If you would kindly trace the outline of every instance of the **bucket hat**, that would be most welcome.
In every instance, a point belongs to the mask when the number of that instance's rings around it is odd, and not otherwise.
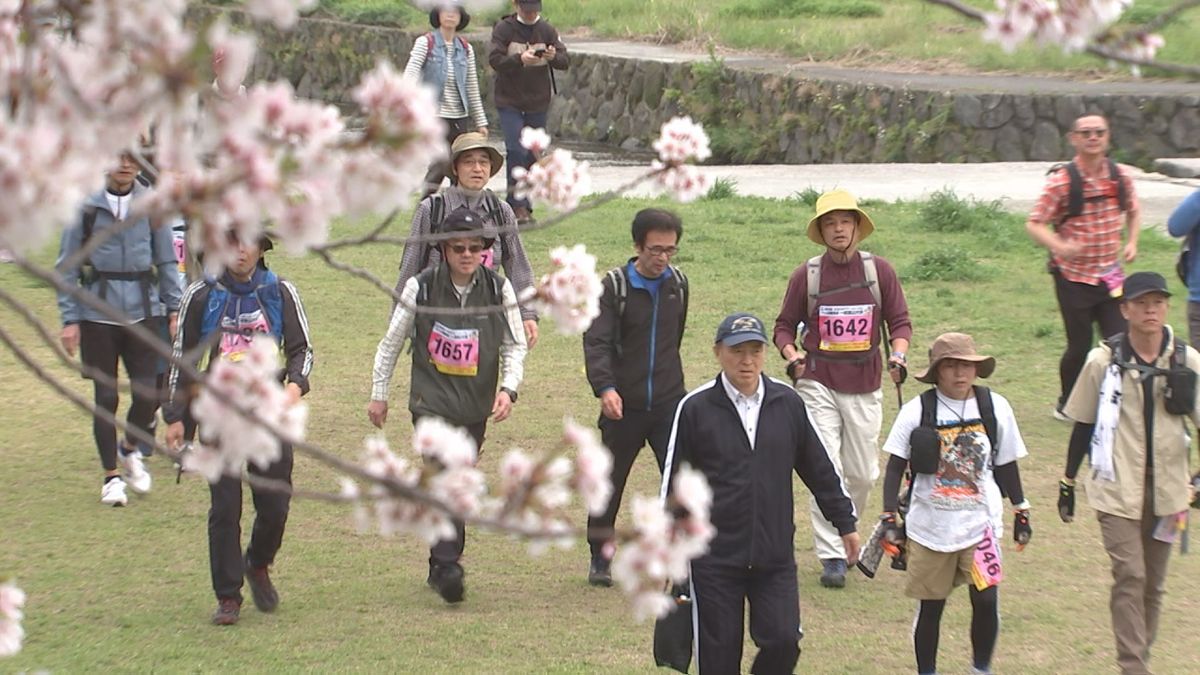
[[[977,373],[980,378],[987,378],[993,373],[995,366],[995,359],[990,356],[981,355],[977,352],[973,338],[967,334],[951,332],[940,335],[936,338],[929,350],[929,366],[923,371],[915,376],[917,380],[929,384],[937,384],[937,371],[941,361],[947,359],[953,359],[977,363]]]
[[[823,193],[816,201],[816,214],[809,222],[807,230],[808,239],[825,247],[826,243],[820,230],[819,221],[822,216],[832,211],[845,210],[856,212],[859,216],[858,236],[855,240],[856,244],[867,238],[875,228],[872,220],[867,213],[858,206],[856,200],[848,191],[838,189]]]
[[[456,175],[455,163],[462,153],[475,149],[483,149],[487,151],[491,161],[491,171],[490,176],[495,176],[503,166],[504,159],[497,149],[490,144],[485,136],[477,132],[467,132],[458,136],[451,145],[450,173]]]

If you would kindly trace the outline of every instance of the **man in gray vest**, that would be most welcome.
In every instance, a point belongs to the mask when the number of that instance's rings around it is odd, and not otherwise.
[[[483,251],[490,250],[494,242],[481,234],[482,217],[462,208],[447,215],[441,231],[462,234],[441,243],[442,263],[407,280],[385,336],[378,346],[374,363],[372,397],[367,409],[370,422],[381,429],[387,418],[390,380],[405,339],[412,336],[412,369],[409,407],[414,424],[423,417],[438,417],[467,431],[481,450],[489,417],[499,422],[509,418],[523,374],[523,361],[528,349],[520,313],[512,283],[481,264]],[[455,521],[457,536],[432,546],[428,582],[449,604],[462,601],[464,594],[464,572],[459,562],[466,542],[463,521]],[[424,308],[479,308],[477,313],[438,313]],[[503,312],[488,311],[494,306],[504,306]]]

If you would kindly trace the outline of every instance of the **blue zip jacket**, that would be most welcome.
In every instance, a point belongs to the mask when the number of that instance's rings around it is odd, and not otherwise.
[[[152,283],[149,292],[150,316],[159,317],[178,312],[183,290],[178,273],[171,227],[152,227],[149,218],[142,218],[137,223],[103,242],[89,257],[96,271],[124,273],[141,272],[157,268],[157,283]],[[97,237],[105,230],[113,227],[116,222],[103,189],[86,198],[75,223],[64,230],[61,240],[59,257],[56,263],[61,278],[72,286],[78,285],[80,273],[79,267],[64,269],[61,264],[82,247],[84,211],[94,208],[96,213],[91,237]],[[142,282],[138,280],[101,279],[87,286],[87,290],[98,296],[103,292],[105,301],[127,317],[127,323],[134,323],[147,318],[144,308]],[[111,324],[115,322],[67,294],[58,292],[58,303],[62,324],[67,325],[85,321]],[[135,181],[131,195],[134,203],[150,189]]]
[[[1174,237],[1188,237],[1191,241],[1190,267],[1187,271],[1187,284],[1189,291],[1188,300],[1194,302],[1200,302],[1200,247],[1196,237],[1200,230],[1200,189],[1187,197],[1174,211],[1169,218],[1167,223],[1168,231]]]

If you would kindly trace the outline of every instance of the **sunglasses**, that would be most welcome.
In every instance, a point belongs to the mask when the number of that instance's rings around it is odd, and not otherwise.
[[[463,244],[453,244],[448,246],[454,254],[461,255],[468,252],[472,254],[478,254],[486,248],[480,244],[473,244],[469,245]]]
[[[1076,134],[1085,138],[1090,138],[1094,137],[1101,138],[1105,137],[1108,133],[1108,129],[1079,129],[1075,131]]]

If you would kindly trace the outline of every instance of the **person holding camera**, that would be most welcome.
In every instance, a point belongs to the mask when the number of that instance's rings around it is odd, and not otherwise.
[[[529,199],[518,199],[515,193],[516,185],[513,170],[517,167],[529,168],[537,158],[519,142],[524,127],[545,128],[552,95],[555,91],[553,70],[567,70],[569,63],[567,49],[560,39],[558,31],[541,16],[542,0],[513,0],[515,12],[500,19],[493,28],[488,62],[495,71],[494,98],[504,135],[507,157],[507,199],[521,225],[532,221]]]
[[[1076,476],[1085,454],[1091,456],[1091,469],[1086,480],[1088,502],[1097,513],[1104,547],[1110,558],[1113,579],[1110,604],[1118,665],[1124,675],[1149,674],[1150,649],[1157,632],[1171,547],[1182,531],[1189,507],[1199,508],[1189,478],[1189,436],[1185,423],[1200,424],[1195,391],[1200,354],[1176,337],[1166,321],[1171,295],[1161,274],[1140,271],[1125,279],[1120,310],[1129,328],[1092,349],[1066,403],[1065,414],[1076,422],[1069,443],[1066,471],[1059,485],[1058,510],[1064,523],[1074,520]]]
[[[1029,503],[1025,500],[1017,462],[1028,454],[1010,403],[1002,396],[974,383],[979,378],[988,378],[995,369],[995,358],[978,354],[972,337],[962,333],[944,333],[935,340],[929,352],[930,366],[915,379],[936,386],[907,402],[900,411],[883,448],[890,456],[884,480],[882,523],[886,529],[886,540],[905,547],[907,558],[906,594],[918,601],[913,637],[918,673],[936,673],[941,619],[947,598],[955,587],[969,583],[972,617],[970,631],[973,653],[973,673],[988,673],[999,632],[998,589],[1005,567],[1000,550],[1004,522],[1003,495],[1007,495],[1014,508],[1013,537],[1019,551],[1030,540]],[[908,510],[902,528],[897,519],[901,479],[906,470],[912,474],[908,489]]]

